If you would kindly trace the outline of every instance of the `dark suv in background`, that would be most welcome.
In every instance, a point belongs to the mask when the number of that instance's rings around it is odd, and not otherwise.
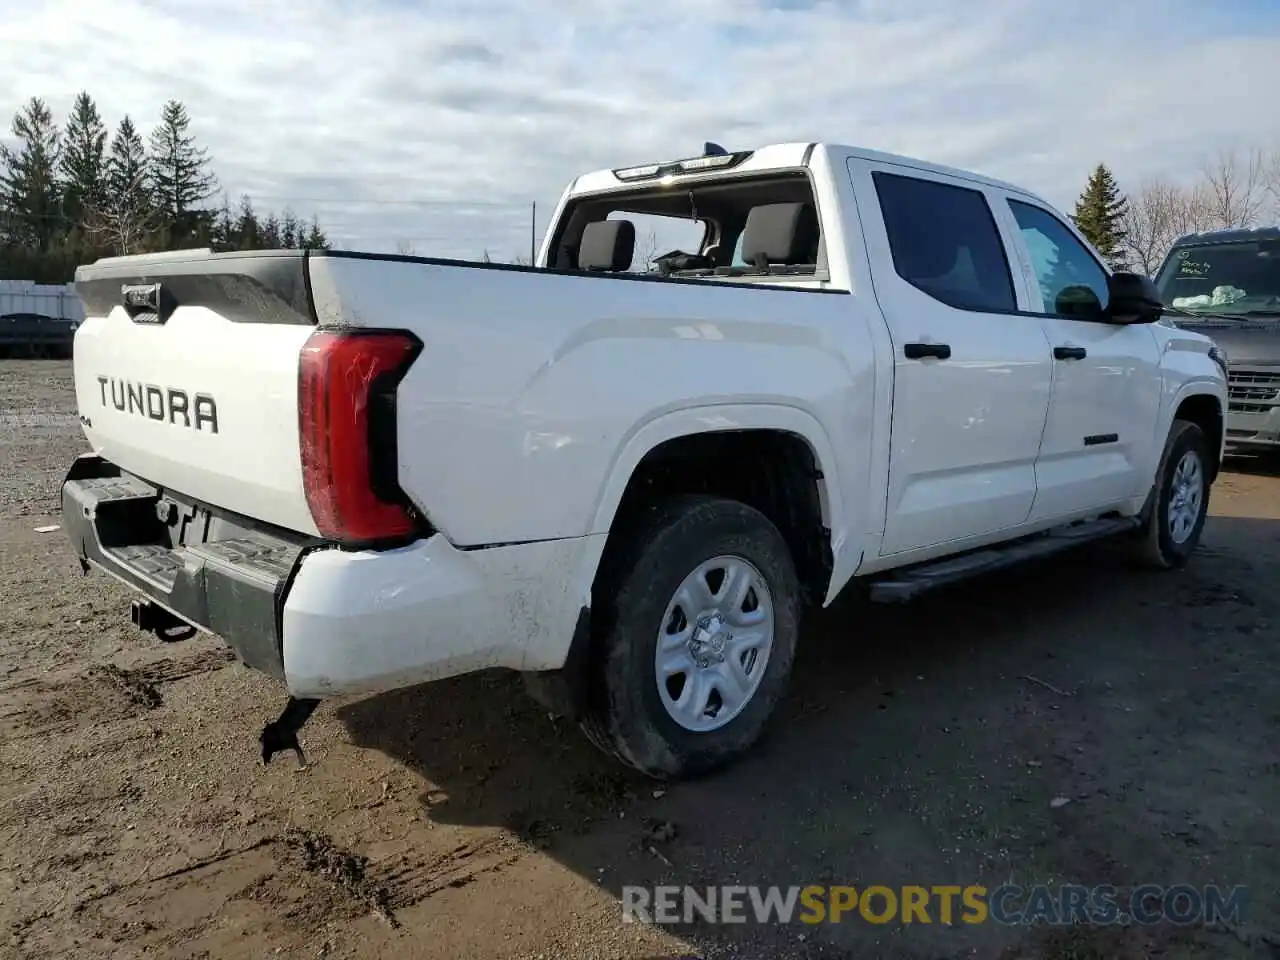
[[[1228,445],[1236,450],[1280,450],[1280,225],[1262,228],[1225,230],[1184,235],[1175,242],[1155,278],[1164,304],[1171,312],[1165,317],[1175,325],[1211,336],[1227,360],[1229,408],[1225,425]]]

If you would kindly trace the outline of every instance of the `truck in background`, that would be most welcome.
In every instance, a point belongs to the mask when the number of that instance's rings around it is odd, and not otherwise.
[[[1183,330],[1195,330],[1211,337],[1228,359],[1228,404],[1225,433],[1228,449],[1274,453],[1280,450],[1280,225],[1257,228],[1222,230],[1184,235],[1175,242],[1158,272],[1156,282],[1171,322]]]

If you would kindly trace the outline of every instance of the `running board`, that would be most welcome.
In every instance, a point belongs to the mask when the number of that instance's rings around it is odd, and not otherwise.
[[[1117,535],[1138,528],[1141,522],[1137,517],[1112,517],[1063,526],[1000,546],[981,550],[906,569],[870,585],[870,600],[879,603],[902,603],[932,589],[1012,566],[1030,560],[1053,555],[1083,544]]]

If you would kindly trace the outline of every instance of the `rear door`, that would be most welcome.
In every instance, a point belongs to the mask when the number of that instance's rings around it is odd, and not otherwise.
[[[861,213],[876,296],[892,336],[895,360],[888,498],[881,555],[900,554],[1016,528],[1027,520],[1036,494],[1035,463],[1048,410],[1051,374],[1050,350],[1038,318],[1018,314],[1017,284],[992,209],[992,193],[983,184],[902,166],[852,159],[849,167],[859,196],[874,199]]]
[[[1033,302],[1030,309],[1039,315],[1052,350],[1054,373],[1050,406],[1036,471],[1037,497],[1029,519],[1036,521],[1070,517],[1083,512],[1110,508],[1145,492],[1150,483],[1162,391],[1159,348],[1149,325],[1114,325],[1094,319],[1108,298],[1106,268],[1056,213],[1027,197],[1006,196],[1007,214],[1011,218]]]
[[[138,477],[197,501],[304,533],[317,532],[304,492],[299,447],[298,392],[299,352],[314,327],[306,289],[304,253],[297,251],[224,254],[185,250],[172,254],[106,260],[77,270],[76,289],[87,314],[74,343],[75,382],[80,419],[93,451]]]

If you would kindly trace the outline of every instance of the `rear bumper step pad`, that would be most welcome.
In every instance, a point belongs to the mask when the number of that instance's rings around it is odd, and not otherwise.
[[[62,487],[62,523],[81,559],[128,584],[177,616],[224,639],[246,664],[283,682],[282,616],[285,593],[301,560],[313,544],[258,529],[243,529],[231,538],[173,547],[170,534],[156,510],[163,491],[94,455],[84,455],[75,461]]]

